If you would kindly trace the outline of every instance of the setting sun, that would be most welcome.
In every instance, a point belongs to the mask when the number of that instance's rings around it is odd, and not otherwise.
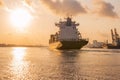
[[[23,9],[15,9],[17,10],[13,10],[10,15],[10,20],[13,26],[17,28],[18,29],[22,29],[26,27],[29,23],[32,17],[31,15],[27,10]]]

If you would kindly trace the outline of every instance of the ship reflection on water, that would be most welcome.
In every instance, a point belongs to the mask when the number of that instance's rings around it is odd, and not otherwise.
[[[120,50],[98,49],[90,49],[72,50],[58,50],[56,51],[50,50],[46,47],[28,48],[11,48],[7,47],[9,48],[0,48],[0,80],[119,80],[120,78]]]
[[[79,73],[79,69],[76,67],[78,67],[77,64],[76,64],[79,58],[78,53],[79,55],[79,50],[60,50],[62,51],[58,51],[57,54],[59,54],[60,57],[58,59],[58,63],[59,67],[58,65],[59,71],[59,75],[61,78],[61,80],[75,80],[82,79],[81,77],[80,79]]]

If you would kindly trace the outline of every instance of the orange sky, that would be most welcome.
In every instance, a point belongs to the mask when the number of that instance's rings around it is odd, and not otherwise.
[[[54,26],[54,23],[59,21],[60,18],[64,19],[64,18],[67,14],[72,15],[73,15],[73,20],[74,20],[79,23],[80,23],[79,30],[84,38],[89,38],[90,42],[91,41],[95,39],[99,41],[104,41],[108,39],[110,42],[111,40],[110,28],[117,28],[118,33],[120,34],[120,17],[119,19],[120,13],[120,8],[119,10],[120,4],[119,6],[120,1],[118,0],[74,0],[14,0],[10,1],[6,0],[0,0],[0,43],[5,43],[24,44],[39,44],[48,45],[49,36],[54,33],[58,30],[57,27]],[[16,9],[20,9],[18,8],[22,8],[27,10],[32,17],[32,18],[26,27],[21,31],[18,27],[14,27],[11,23],[10,19],[11,13],[12,12]]]

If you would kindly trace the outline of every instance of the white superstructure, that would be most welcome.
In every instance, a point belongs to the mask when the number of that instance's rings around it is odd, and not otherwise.
[[[61,40],[65,41],[63,40],[67,41],[71,41],[75,40],[76,41],[80,39],[82,39],[82,38],[77,28],[75,27],[80,25],[74,21],[73,22],[69,16],[67,19],[66,17],[66,21],[60,21],[60,22],[55,24],[58,28],[59,26],[59,32],[57,33],[58,39],[58,40],[63,41]]]

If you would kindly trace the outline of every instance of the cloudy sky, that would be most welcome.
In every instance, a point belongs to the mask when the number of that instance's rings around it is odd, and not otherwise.
[[[117,30],[120,35],[120,0],[0,0],[0,43],[4,43],[27,44],[40,44],[47,45],[48,43],[49,35],[54,33],[58,30],[57,27],[54,26],[54,23],[59,21],[60,17],[62,19],[68,15],[72,15],[73,19],[74,20],[79,23],[80,23],[80,26],[78,28],[84,38],[89,38],[90,40],[91,41],[97,39],[95,40],[102,41],[109,40],[111,43],[111,36],[110,29],[118,28],[117,29]],[[24,19],[20,17],[19,12],[21,12],[24,14],[22,15],[21,16],[25,18]],[[16,19],[19,18],[20,18],[20,20]],[[17,25],[20,24],[21,24],[21,26]],[[26,16],[24,17],[25,14]],[[21,27],[24,26],[26,27]],[[19,24],[18,22],[19,20]]]

